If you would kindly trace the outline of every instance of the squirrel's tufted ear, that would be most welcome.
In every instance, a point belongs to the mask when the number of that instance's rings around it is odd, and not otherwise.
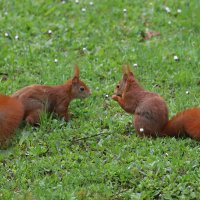
[[[131,72],[131,68],[130,65],[127,66],[128,76],[131,77],[129,76],[134,77],[134,75],[132,71]]]
[[[125,64],[123,65],[122,65],[123,79],[125,80],[129,77],[131,76],[134,77],[134,75],[131,69],[130,65],[126,64]]]
[[[127,70],[127,65],[123,64],[125,65],[122,65],[122,69],[123,77],[123,81],[126,81],[128,77]]]
[[[79,81],[79,77],[80,71],[78,65],[75,65],[74,70],[74,75],[72,79],[72,83],[75,84],[77,84]]]
[[[123,74],[127,74],[127,65],[123,64],[122,67],[122,72]]]
[[[127,69],[128,73],[132,72],[131,69],[130,65],[127,65]]]
[[[72,84],[78,84],[79,82],[79,78],[76,76],[75,75],[72,79]]]
[[[78,65],[75,65],[74,70],[74,77],[78,77],[79,79],[80,71]]]

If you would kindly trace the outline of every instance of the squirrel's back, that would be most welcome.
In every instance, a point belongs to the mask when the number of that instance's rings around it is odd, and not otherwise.
[[[10,137],[14,132],[20,124],[23,118],[24,113],[24,109],[23,106],[20,101],[11,97],[3,95],[0,94],[0,142],[2,142]]]

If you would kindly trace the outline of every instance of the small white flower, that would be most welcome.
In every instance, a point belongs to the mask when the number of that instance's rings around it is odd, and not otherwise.
[[[89,2],[89,5],[93,6],[95,4],[92,2],[93,1]]]
[[[108,98],[110,96],[107,94],[106,93],[105,98]]]
[[[177,13],[181,13],[183,11],[181,9],[177,9]]]
[[[54,59],[54,62],[57,63],[58,61],[58,59]]]
[[[179,60],[178,56],[174,55],[174,60],[177,61]]]
[[[127,11],[127,9],[123,9],[123,12],[126,13]]]
[[[138,64],[136,63],[132,65],[135,67],[138,67]]]
[[[86,12],[86,8],[82,8],[81,10],[82,12]]]
[[[8,38],[9,34],[7,32],[4,34],[6,38],[7,36]]]
[[[168,156],[168,153],[165,153],[166,156]]]
[[[81,50],[86,51],[87,51],[87,48],[86,47],[82,47],[84,48]]]
[[[19,38],[19,36],[17,34],[15,37],[15,40],[18,40]]]
[[[75,0],[75,4],[76,2],[78,5],[79,1],[80,0]]]
[[[130,170],[131,168],[131,164],[130,167],[129,165],[127,169]]]
[[[165,7],[165,11],[168,13],[172,12],[171,11],[169,7]]]
[[[143,130],[145,129],[141,128],[138,130],[142,133],[145,131]]]
[[[48,34],[52,34],[52,30],[48,30]]]
[[[186,94],[189,94],[189,91],[186,91]]]

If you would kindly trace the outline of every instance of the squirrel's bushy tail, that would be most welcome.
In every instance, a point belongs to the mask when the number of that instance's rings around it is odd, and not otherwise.
[[[3,95],[0,94],[0,142],[2,142],[9,138],[11,138],[10,137],[18,127],[23,119],[24,114],[24,110],[23,106],[20,101],[11,97]]]
[[[164,135],[179,137],[177,136],[188,136],[194,139],[200,140],[200,108],[191,108],[179,113],[176,115],[170,120],[168,122],[165,126],[162,132],[163,132]]]

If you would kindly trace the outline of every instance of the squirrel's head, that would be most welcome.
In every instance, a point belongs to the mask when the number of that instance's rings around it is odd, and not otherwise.
[[[75,66],[74,71],[74,75],[72,79],[71,78],[72,84],[72,94],[74,98],[85,98],[91,95],[91,91],[90,91],[89,87],[87,87],[85,83],[79,79],[80,71],[78,67],[79,66]]]
[[[114,91],[114,95],[121,96],[122,96],[123,93],[126,87],[126,84],[128,80],[134,78],[134,76],[132,72],[131,71],[130,66],[124,65],[123,64],[122,69],[123,74],[122,78],[116,86]]]

